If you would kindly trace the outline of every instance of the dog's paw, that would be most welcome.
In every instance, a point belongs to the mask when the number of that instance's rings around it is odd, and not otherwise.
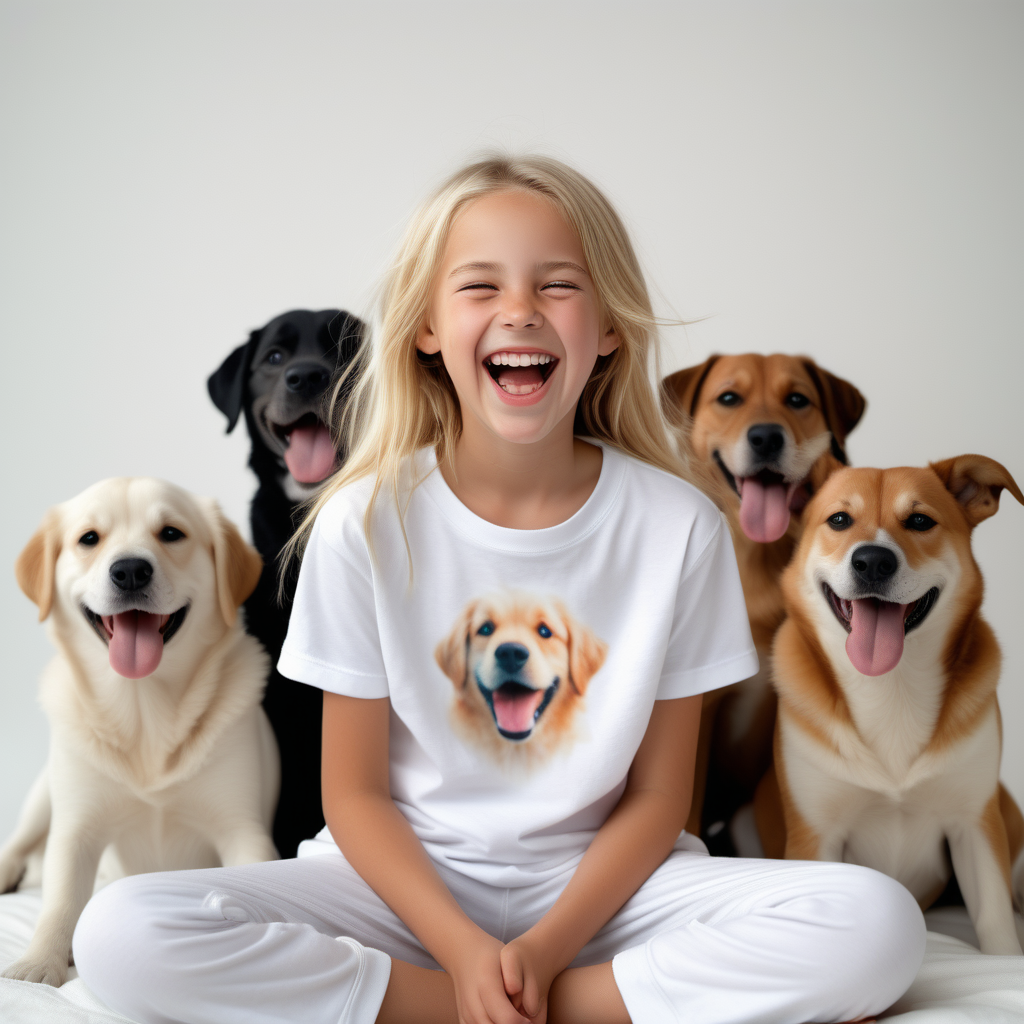
[[[61,986],[66,980],[69,967],[67,955],[53,955],[47,958],[38,960],[30,957],[24,957],[14,962],[3,972],[2,976],[9,979],[41,983],[57,987]]]

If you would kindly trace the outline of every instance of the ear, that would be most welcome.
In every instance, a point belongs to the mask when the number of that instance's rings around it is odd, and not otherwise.
[[[818,392],[826,422],[833,437],[832,454],[844,465],[848,464],[844,446],[845,439],[860,421],[866,408],[866,399],[852,384],[822,369],[811,358],[802,358],[802,363],[813,381]]]
[[[16,560],[15,573],[19,587],[39,608],[39,622],[44,621],[51,612],[54,586],[55,564],[60,551],[60,518],[56,509],[49,509],[40,526]]]
[[[1004,486],[1023,505],[1024,495],[1008,471],[999,462],[980,455],[967,454],[961,456],[930,464],[930,468],[939,476],[946,488],[956,498],[972,528],[998,510],[999,496]]]
[[[337,366],[340,370],[349,363],[358,351],[364,335],[365,325],[358,318],[343,310],[337,312],[328,325],[328,331],[337,351]]]
[[[559,611],[566,625],[569,635],[568,652],[570,685],[580,696],[584,693],[591,678],[603,665],[607,652],[607,644],[601,640],[587,627],[580,623],[565,611],[563,607],[559,607]]]
[[[262,559],[255,549],[244,540],[235,525],[224,516],[214,501],[209,515],[213,536],[213,547],[218,601],[225,624],[233,626],[237,618],[238,607],[246,600],[255,589],[263,569]]]
[[[208,379],[207,389],[211,399],[215,405],[228,419],[227,433],[232,433],[244,405],[247,379],[253,354],[261,336],[262,330],[256,330],[250,333],[249,341],[234,350]]]
[[[678,422],[681,418],[692,418],[698,402],[703,385],[710,371],[721,356],[713,354],[702,364],[677,371],[664,379],[661,385],[662,407],[670,421]]]
[[[473,601],[468,604],[459,617],[448,636],[438,644],[435,650],[435,659],[442,671],[453,683],[458,690],[464,689],[467,682],[467,674],[468,670],[467,659],[469,643],[469,632],[477,602]]]

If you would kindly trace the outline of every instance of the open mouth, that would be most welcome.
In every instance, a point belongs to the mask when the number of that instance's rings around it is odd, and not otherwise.
[[[716,449],[713,458],[730,486],[740,498],[740,525],[748,539],[761,543],[771,543],[783,537],[789,529],[791,513],[801,511],[811,496],[811,486],[808,480],[789,482],[779,473],[766,469],[747,477],[736,477],[728,468]]]
[[[501,351],[492,354],[484,360],[484,364],[493,380],[508,394],[516,396],[528,396],[540,390],[550,376],[559,360],[548,353],[505,351]]]
[[[528,738],[535,724],[552,699],[560,683],[557,677],[552,684],[544,690],[536,689],[509,680],[492,691],[477,680],[479,688],[490,708],[499,732],[504,738],[515,741],[521,741]]]
[[[855,668],[864,675],[875,676],[884,674],[895,668],[902,656],[905,636],[923,622],[934,606],[940,592],[938,587],[931,588],[920,598],[908,604],[888,602],[875,597],[860,598],[851,600],[841,598],[823,581],[822,587],[825,598],[837,619],[849,635],[846,644],[846,651]]]
[[[135,679],[151,675],[158,667],[162,657],[164,646],[180,628],[186,618],[189,608],[187,604],[171,614],[157,614],[139,610],[130,610],[111,615],[100,615],[82,605],[83,614],[99,637],[107,644],[109,661],[112,669],[123,677]]]
[[[335,470],[336,453],[329,429],[314,413],[310,412],[287,425],[276,424],[268,420],[268,424],[284,446],[283,458],[292,477],[302,483],[319,483]]]

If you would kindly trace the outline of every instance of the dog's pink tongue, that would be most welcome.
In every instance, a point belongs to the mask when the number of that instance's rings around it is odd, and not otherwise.
[[[294,428],[290,435],[290,443],[283,456],[289,471],[296,480],[303,483],[317,483],[323,480],[333,471],[335,460],[335,450],[328,430],[323,424],[312,426],[303,426]]]
[[[846,651],[854,667],[864,675],[879,676],[891,671],[900,661],[904,645],[904,621],[907,605],[879,601],[872,599],[856,599],[852,603],[851,631],[846,643]]]
[[[114,615],[107,625],[113,630],[109,643],[109,662],[114,671],[126,678],[137,679],[150,675],[159,665],[163,651],[163,637],[158,630],[167,617],[140,611],[131,611]]]
[[[499,728],[508,733],[523,733],[532,729],[534,713],[543,698],[543,690],[528,690],[516,689],[512,695],[499,689],[493,692],[492,698],[495,715]]]
[[[740,524],[744,534],[751,540],[761,543],[771,543],[784,536],[789,526],[790,518],[787,489],[783,484],[764,484],[756,478],[738,478],[741,499]]]

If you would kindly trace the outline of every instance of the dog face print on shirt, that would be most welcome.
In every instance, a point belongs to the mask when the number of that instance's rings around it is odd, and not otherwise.
[[[604,662],[608,645],[572,616],[558,598],[505,590],[471,600],[434,652],[437,663],[456,688],[451,712],[453,724],[462,737],[501,763],[529,766],[572,744],[588,683]]]

